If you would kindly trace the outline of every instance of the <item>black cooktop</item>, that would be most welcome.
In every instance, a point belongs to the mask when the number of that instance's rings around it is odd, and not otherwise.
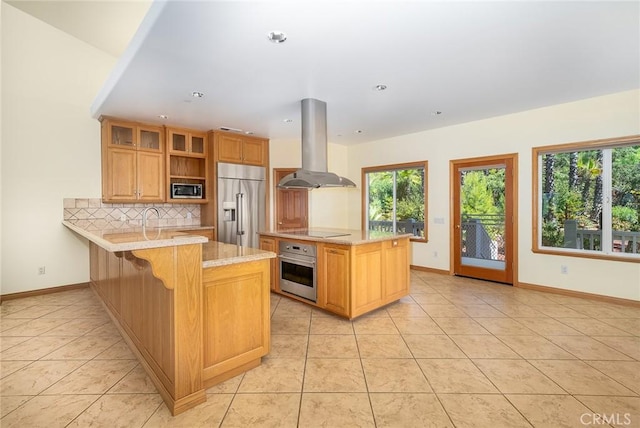
[[[294,235],[322,238],[331,238],[336,237],[347,236],[350,234],[345,233],[325,231],[303,230],[295,230],[289,231],[283,233]]]

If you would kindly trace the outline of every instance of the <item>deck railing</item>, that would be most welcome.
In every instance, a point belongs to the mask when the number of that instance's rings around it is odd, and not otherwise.
[[[564,222],[565,242],[565,248],[572,248],[597,251],[602,250],[602,230],[577,229],[575,220],[568,220]],[[626,231],[612,231],[612,251],[621,253],[640,254],[640,232]]]
[[[465,214],[462,219],[461,228],[463,248],[462,249],[462,256],[465,257],[488,260],[499,260],[504,258],[504,215],[498,214]]]
[[[400,221],[396,221],[396,233],[409,233],[417,237],[424,237],[424,222],[419,221],[407,220]],[[388,232],[393,232],[393,221],[369,220],[369,230],[383,231]]]

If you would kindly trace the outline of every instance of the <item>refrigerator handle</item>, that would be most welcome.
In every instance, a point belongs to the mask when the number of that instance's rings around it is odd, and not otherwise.
[[[244,193],[236,193],[236,210],[237,214],[236,225],[236,235],[245,235],[244,226],[244,222],[243,215],[244,217],[243,208],[243,203]]]

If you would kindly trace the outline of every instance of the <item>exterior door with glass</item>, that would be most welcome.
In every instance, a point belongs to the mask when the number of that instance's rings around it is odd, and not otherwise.
[[[514,169],[517,162],[517,154],[451,161],[451,168],[453,191],[453,218],[452,225],[453,247],[453,274],[509,284],[514,284],[515,244],[516,219],[514,206],[517,200]]]

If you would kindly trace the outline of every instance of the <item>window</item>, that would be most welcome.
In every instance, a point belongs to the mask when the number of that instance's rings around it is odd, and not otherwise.
[[[421,162],[364,168],[362,169],[363,181],[363,222],[367,230],[403,233],[409,233],[413,235],[415,240],[427,240],[425,217],[427,201],[426,191],[427,187],[427,161]]]
[[[610,259],[640,261],[640,136],[629,137],[538,148],[533,148],[534,176],[534,251]]]

